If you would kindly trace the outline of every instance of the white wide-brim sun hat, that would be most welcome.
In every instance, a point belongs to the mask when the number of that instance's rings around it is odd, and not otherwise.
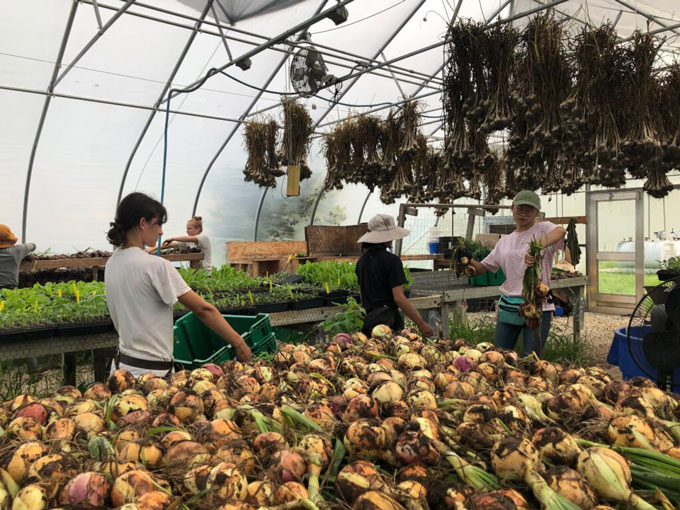
[[[359,238],[357,243],[384,243],[404,238],[409,235],[409,230],[397,226],[393,217],[386,214],[378,214],[368,221],[368,232]]]

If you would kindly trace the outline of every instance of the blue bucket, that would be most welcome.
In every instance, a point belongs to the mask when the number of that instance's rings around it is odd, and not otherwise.
[[[439,253],[439,242],[437,241],[432,241],[428,243],[429,253],[434,255]]]
[[[626,327],[622,327],[615,330],[614,338],[607,357],[607,362],[620,368],[624,379],[629,379],[637,376],[648,377],[647,373],[654,376],[652,380],[656,383],[656,371],[643,360],[637,360],[645,367],[645,373],[640,369],[631,355],[628,343]],[[645,335],[653,330],[651,326],[636,326],[632,328],[631,342],[641,342]],[[680,393],[680,368],[674,372],[674,381],[676,381],[673,387],[673,392]]]

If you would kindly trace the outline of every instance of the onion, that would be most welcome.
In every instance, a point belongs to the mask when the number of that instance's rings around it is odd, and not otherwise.
[[[397,367],[401,370],[406,372],[418,370],[428,367],[428,362],[422,355],[415,353],[407,353],[399,356],[397,363]]]
[[[91,400],[85,399],[78,399],[69,404],[66,408],[64,415],[67,417],[72,417],[80,414],[87,413],[95,413],[99,412],[99,408],[95,402]]]
[[[301,481],[307,470],[307,466],[304,459],[300,453],[295,452],[288,450],[281,450],[274,453],[269,461],[278,478],[284,482],[293,481]]]
[[[508,405],[496,413],[498,417],[512,433],[521,434],[530,429],[531,425],[529,420],[524,412],[516,406]]]
[[[204,407],[202,399],[192,391],[185,389],[174,394],[170,401],[167,411],[178,417],[182,423],[187,424],[192,423],[204,414]]]
[[[413,480],[417,481],[421,480],[425,480],[431,476],[427,467],[421,464],[411,464],[399,470],[397,474],[397,481],[402,482],[408,480]]]
[[[358,378],[354,377],[346,380],[343,387],[344,389],[343,395],[349,399],[358,395],[367,394],[368,388],[365,382]]]
[[[299,446],[307,463],[306,470],[309,477],[308,486],[309,497],[312,502],[316,503],[321,500],[319,493],[319,475],[328,467],[333,452],[333,448],[329,439],[319,434],[308,434],[300,441]]]
[[[248,476],[252,476],[255,472],[255,467],[256,459],[254,454],[250,448],[247,442],[241,439],[237,439],[229,442],[218,449],[213,456],[213,463],[218,462],[228,462],[235,465],[244,473]]]
[[[621,380],[613,380],[605,385],[603,392],[604,401],[614,404],[623,396],[631,392],[633,387],[625,381]]]
[[[59,502],[64,505],[69,505],[81,508],[94,508],[103,507],[111,489],[111,485],[104,475],[93,472],[86,472],[78,475],[67,483],[61,494]]]
[[[407,418],[410,416],[411,412],[410,408],[407,403],[401,400],[393,401],[382,404],[382,415],[388,417],[394,417]]]
[[[40,440],[42,436],[42,428],[40,422],[34,418],[30,417],[18,417],[10,422],[7,428],[7,432],[10,436],[14,436],[23,442],[28,442]]]
[[[374,327],[371,332],[372,338],[381,339],[389,339],[392,335],[392,331],[390,327],[386,325],[382,324]]]
[[[96,402],[105,402],[111,398],[111,391],[107,385],[101,382],[97,382],[92,385],[83,393],[83,397]]]
[[[244,500],[247,494],[247,488],[248,484],[246,476],[233,464],[222,462],[212,468],[208,478],[207,489],[211,490],[217,498],[224,501],[229,500]]]
[[[199,465],[210,463],[210,453],[206,447],[194,441],[182,441],[172,445],[166,452],[161,463],[164,469],[169,473],[181,472]]]
[[[245,501],[258,507],[266,507],[274,503],[274,492],[272,483],[267,480],[255,480],[247,485]]]
[[[166,510],[171,505],[172,501],[171,496],[165,492],[157,490],[148,492],[147,492],[136,499],[135,504],[137,506],[142,510]]]
[[[443,371],[445,372],[440,372],[434,377],[433,381],[436,389],[443,392],[447,385],[457,380],[457,376],[453,372],[447,371]]]
[[[45,430],[45,435],[48,440],[58,442],[62,441],[66,443],[72,440],[75,434],[76,430],[75,422],[69,418],[59,418],[49,424]]]
[[[492,406],[485,404],[471,404],[465,411],[462,418],[463,422],[470,422],[480,424],[490,423],[496,416],[496,411]]]
[[[170,447],[180,442],[185,441],[193,441],[193,436],[189,432],[181,430],[177,430],[168,432],[161,440],[161,444],[165,450],[171,449]],[[119,437],[124,431],[119,433]]]
[[[376,401],[370,397],[364,394],[358,394],[350,399],[343,413],[342,418],[343,422],[350,423],[360,418],[376,418],[378,415],[378,405]]]
[[[471,494],[468,507],[472,510],[529,510],[528,502],[518,493],[510,489],[505,490],[499,490],[482,493]]]
[[[607,448],[593,447],[585,450],[579,455],[577,465],[579,473],[587,480],[600,497],[626,503],[639,510],[651,510],[654,508],[630,490],[631,472],[627,462],[621,455]]]
[[[263,458],[269,457],[279,450],[287,449],[288,445],[282,435],[276,432],[266,432],[258,435],[252,442],[253,448],[256,454]]]
[[[538,450],[542,460],[552,464],[558,464],[571,465],[575,464],[581,449],[571,435],[562,429],[557,427],[548,427],[537,430],[533,437],[533,444]]]
[[[111,492],[111,501],[116,508],[127,503],[132,503],[138,498],[147,493],[157,490],[154,481],[149,473],[139,470],[133,470],[122,474],[115,479]]]
[[[126,370],[119,370],[114,371],[107,380],[107,385],[112,393],[121,393],[126,390],[136,388],[136,382],[132,373]]]
[[[664,451],[674,446],[673,439],[664,431],[654,426],[646,420],[635,415],[629,415],[616,417],[610,422],[607,433],[612,445],[641,448],[654,451]]]
[[[321,403],[318,402],[310,404],[304,412],[304,415],[320,426],[321,426],[324,431],[331,433],[336,425],[337,421],[331,408]]]
[[[402,433],[398,438],[395,445],[395,452],[398,459],[404,463],[408,464],[419,463],[431,465],[435,465],[439,459],[439,454],[428,438],[419,430],[417,431],[409,430]]]
[[[581,476],[577,471],[564,466],[555,466],[549,470],[546,476],[546,481],[551,488],[565,498],[573,502],[581,508],[585,510],[591,509],[596,504],[597,498],[592,488]]]
[[[394,498],[408,510],[424,510],[428,508],[427,503],[427,490],[424,485],[417,481],[409,480],[397,484],[392,491]]]
[[[16,449],[7,466],[7,471],[14,480],[20,484],[26,476],[29,468],[32,463],[42,457],[47,453],[47,448],[41,442],[35,441],[22,444]]]
[[[453,365],[461,372],[466,372],[474,368],[474,363],[468,358],[464,356],[459,356],[453,361]]]
[[[15,412],[23,407],[27,406],[27,405],[36,401],[36,400],[32,395],[28,394],[22,394],[13,398],[9,403],[9,407],[10,411]]]
[[[20,490],[12,502],[12,510],[44,510],[48,508],[48,498],[44,489],[38,484],[30,484]]]
[[[206,490],[210,472],[213,466],[209,465],[199,465],[187,471],[182,480],[184,486],[191,494],[197,495]]]
[[[344,443],[348,451],[353,458],[376,459],[382,459],[389,463],[394,462],[393,454],[389,449],[390,445],[388,441],[386,430],[381,427],[379,423],[373,420],[361,419],[351,423],[345,434]]]
[[[84,414],[77,415],[72,418],[76,433],[82,434],[89,438],[93,435],[98,434],[104,430],[106,426],[104,419],[93,413],[82,413]]]
[[[111,416],[113,421],[117,422],[130,413],[137,411],[144,411],[148,409],[148,402],[144,396],[137,394],[133,394],[131,395],[125,395],[115,401],[113,407],[113,411]]]
[[[491,448],[497,438],[497,434],[490,434],[488,427],[472,422],[462,422],[456,429],[456,440],[460,441],[463,444],[469,446],[474,449],[487,450]]]
[[[114,452],[114,449],[106,437],[98,436],[92,436],[88,441],[87,446],[88,452],[92,458],[97,459],[104,460],[110,458]]]
[[[404,510],[404,507],[392,498],[383,492],[373,491],[368,491],[359,496],[353,505],[353,510]]]
[[[530,441],[524,438],[511,436],[502,439],[495,444],[491,452],[491,463],[496,474],[499,478],[511,481],[519,481],[524,480],[525,473],[531,470],[538,465],[540,461],[538,452]]]
[[[49,414],[45,406],[37,402],[31,402],[18,409],[15,415],[18,417],[29,417],[33,418],[37,421],[42,425],[46,422]]]
[[[351,463],[341,469],[336,478],[336,484],[341,495],[349,504],[353,504],[360,495],[370,490],[384,490],[386,485],[382,477],[373,464],[363,460],[359,460]]]
[[[283,504],[297,501],[308,498],[309,496],[307,489],[302,484],[293,481],[289,481],[282,484],[274,493],[274,498],[277,504]]]
[[[468,398],[474,395],[475,391],[471,384],[467,382],[463,381],[454,381],[446,386],[442,394],[443,397],[448,398]]]
[[[372,398],[382,404],[389,403],[387,402],[402,401],[404,394],[403,389],[396,383],[392,381],[384,381],[377,386],[371,393]]]
[[[202,443],[212,451],[223,446],[232,440],[241,439],[241,432],[238,426],[233,421],[222,419],[217,419],[207,422],[196,431],[196,440]]]
[[[28,477],[34,481],[41,482],[42,486],[46,488],[47,494],[50,498],[55,496],[59,488],[67,484],[70,479],[74,477],[77,472],[77,465],[74,459],[58,454],[53,454],[41,457],[32,463],[28,471]]]
[[[163,457],[163,452],[151,438],[144,438],[128,442],[117,456],[119,461],[130,461],[138,463],[150,468],[155,468],[159,466]]]

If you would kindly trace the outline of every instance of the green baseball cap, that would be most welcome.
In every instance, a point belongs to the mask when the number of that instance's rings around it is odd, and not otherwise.
[[[529,205],[535,208],[540,211],[541,207],[541,201],[538,195],[534,191],[528,190],[522,190],[514,197],[513,202],[513,206],[525,205]]]

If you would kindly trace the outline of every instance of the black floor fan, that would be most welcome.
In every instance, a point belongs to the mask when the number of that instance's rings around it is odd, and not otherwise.
[[[648,378],[655,380],[660,389],[672,391],[674,385],[680,381],[674,381],[674,373],[680,366],[680,277],[675,277],[654,287],[646,287],[647,292],[636,306],[630,318],[627,333],[627,343],[632,358],[636,364]],[[647,331],[650,326],[652,330],[644,333],[638,337],[640,331]]]

